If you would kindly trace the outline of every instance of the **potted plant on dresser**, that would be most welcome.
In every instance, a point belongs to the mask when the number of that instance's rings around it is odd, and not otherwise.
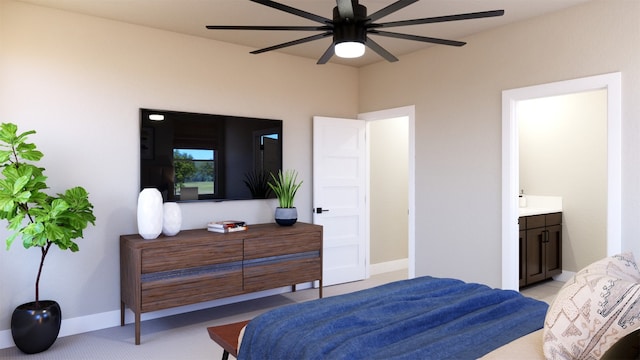
[[[297,182],[297,172],[294,170],[286,170],[284,173],[281,169],[276,176],[271,173],[271,180],[268,184],[275,194],[278,199],[279,205],[275,211],[275,220],[277,224],[284,226],[290,226],[296,223],[297,219],[297,210],[294,206],[294,198],[303,181]]]
[[[36,132],[33,130],[18,134],[17,124],[3,123],[0,127],[0,167],[2,175],[0,179],[0,219],[8,220],[7,228],[10,233],[6,240],[7,251],[17,237],[21,239],[24,247],[38,249],[41,255],[35,283],[35,301],[20,305],[14,310],[11,321],[12,337],[17,347],[22,351],[29,354],[41,352],[49,348],[55,341],[59,333],[61,322],[61,308],[55,300],[40,300],[39,285],[45,259],[53,244],[62,250],[79,251],[78,245],[72,239],[83,238],[83,231],[90,223],[94,225],[93,205],[89,202],[87,191],[81,187],[74,187],[53,196],[42,191],[48,188],[46,182],[47,178],[43,173],[45,169],[33,164],[43,158],[43,153],[37,150],[35,144],[27,143],[27,137]]]

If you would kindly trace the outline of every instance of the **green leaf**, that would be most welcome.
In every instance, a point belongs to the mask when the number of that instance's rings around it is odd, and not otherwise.
[[[30,178],[30,173],[29,176],[25,175],[20,177],[16,179],[13,185],[13,193],[16,194],[22,190],[29,182]]]
[[[6,240],[6,249],[9,250],[13,242],[19,234],[18,232],[11,234]]]
[[[31,192],[27,191],[23,191],[23,192],[16,194],[15,193],[14,202],[21,203],[26,203],[30,202],[31,196]]]
[[[285,208],[293,208],[295,196],[303,181],[297,182],[297,172],[294,170],[287,170],[284,172],[280,170],[277,177],[271,174],[272,181],[268,183],[269,186],[276,195],[279,201],[279,206]]]
[[[23,224],[24,219],[24,215],[21,213],[16,214],[7,220],[9,221],[8,229],[14,231],[20,231],[21,228]]]
[[[2,173],[5,177],[7,181],[11,182],[11,183],[21,176],[19,173],[17,168],[13,165],[8,165],[3,169]],[[13,189],[13,186],[9,187]]]
[[[9,181],[6,179],[0,179],[0,192],[6,192],[11,193],[13,189],[13,183]]]
[[[69,204],[65,201],[62,199],[54,199],[51,204],[51,208],[50,212],[52,217],[56,217],[60,215],[60,214],[68,209],[69,209]]]
[[[33,161],[37,161],[41,159],[44,155],[43,153],[37,150],[35,145],[31,144],[19,144],[16,149],[19,157],[25,160]]]
[[[48,239],[55,242],[61,240],[65,240],[65,232],[63,228],[54,223],[48,223],[45,227],[45,232],[47,239]],[[61,241],[62,244],[65,241]]]
[[[12,153],[11,151],[0,150],[0,163],[5,163],[9,160]]]
[[[22,240],[24,248],[29,248],[35,246],[45,246],[47,241],[44,230],[44,225],[41,223],[29,223],[28,225],[21,229]]]
[[[15,207],[15,202],[13,201],[13,197],[4,195],[5,194],[0,194],[0,209],[4,212],[12,212]],[[2,217],[3,219],[6,217]]]
[[[0,141],[4,142],[5,143],[11,144],[15,141],[17,130],[17,125],[16,125],[12,123],[4,123],[0,125]]]
[[[25,142],[28,136],[37,133],[35,132],[37,131],[33,130],[26,131],[20,134],[17,134],[17,125],[13,131],[13,140],[12,145],[17,148],[18,147]]]

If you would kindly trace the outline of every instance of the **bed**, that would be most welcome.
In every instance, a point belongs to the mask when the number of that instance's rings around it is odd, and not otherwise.
[[[559,291],[551,305],[526,297],[515,291],[495,289],[454,279],[426,277],[400,281],[361,291],[282,307],[263,314],[250,321],[240,333],[238,359],[484,359],[640,359],[640,272],[632,253],[623,253],[596,261],[573,275]]]
[[[291,305],[270,311],[255,318],[247,326],[242,337],[238,359],[446,359],[476,359],[505,344],[542,328],[548,305],[543,302],[525,297],[514,291],[492,289],[484,285],[466,283],[460,280],[437,278],[426,276],[413,279],[400,281],[353,293]]]

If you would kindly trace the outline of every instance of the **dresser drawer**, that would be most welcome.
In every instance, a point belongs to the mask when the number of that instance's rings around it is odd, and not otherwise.
[[[152,311],[186,305],[242,294],[242,268],[239,266],[233,270],[208,273],[198,275],[155,280],[142,283],[141,300],[141,312]]]
[[[249,292],[270,289],[283,286],[287,286],[321,279],[321,260],[318,253],[318,257],[289,260],[277,262],[255,263],[244,264],[244,291]]]
[[[253,259],[311,251],[319,251],[322,245],[321,232],[315,231],[296,234],[266,236],[258,238],[249,238],[244,240],[244,260]]]
[[[142,274],[197,267],[222,263],[227,263],[242,260],[242,239],[231,239],[228,241],[218,241],[207,244],[202,244],[182,246],[173,246],[146,248],[142,250]]]

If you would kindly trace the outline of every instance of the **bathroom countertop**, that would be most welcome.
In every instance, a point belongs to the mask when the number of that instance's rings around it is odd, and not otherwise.
[[[527,195],[527,206],[519,208],[519,216],[527,216],[545,214],[554,213],[563,211],[562,201],[562,197],[556,196],[541,196]]]
[[[526,207],[522,207],[524,208],[519,208],[519,216],[528,216],[544,214],[560,212],[562,212],[562,208],[546,208]]]

